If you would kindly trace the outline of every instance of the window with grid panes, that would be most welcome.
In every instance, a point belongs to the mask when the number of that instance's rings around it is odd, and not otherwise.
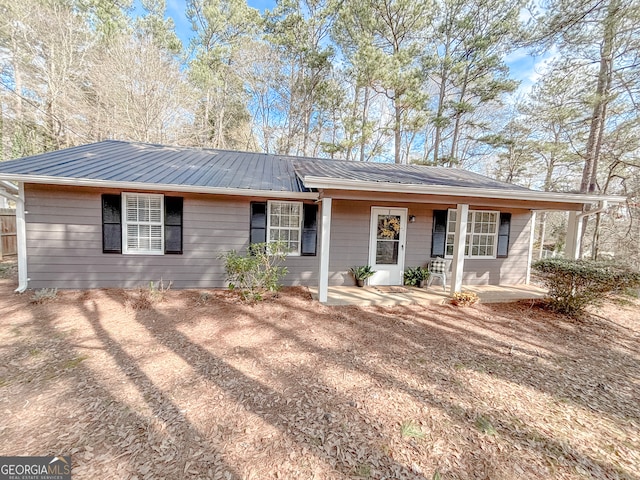
[[[123,207],[124,211],[123,220],[123,253],[134,254],[164,254],[163,195],[153,194],[123,193]]]
[[[499,219],[499,212],[493,211],[469,210],[468,215],[465,248],[465,257],[474,258],[496,258],[496,248],[498,235]],[[457,210],[448,210],[446,246],[446,256],[451,256],[453,255]]]
[[[267,242],[274,242],[279,241],[283,243],[288,255],[300,255],[302,220],[302,212],[303,206],[302,202],[290,202],[270,201],[268,204],[268,223],[267,227],[268,231]]]

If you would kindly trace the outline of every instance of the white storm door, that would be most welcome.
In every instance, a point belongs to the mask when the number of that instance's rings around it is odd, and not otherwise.
[[[369,280],[369,285],[402,285],[405,255],[407,215],[407,209],[401,208],[392,208],[372,207],[371,213],[369,257],[369,263],[377,273]]]

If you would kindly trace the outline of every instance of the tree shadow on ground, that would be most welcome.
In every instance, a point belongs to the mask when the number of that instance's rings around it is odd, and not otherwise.
[[[56,322],[60,317],[59,313],[47,312],[46,306],[27,303],[26,309],[31,315],[31,321],[20,323],[25,335],[18,337],[8,355],[2,355],[2,360],[10,364],[24,363],[30,354],[38,350],[37,355],[47,355],[30,375],[23,371],[7,381],[6,388],[18,395],[24,408],[32,406],[37,409],[30,419],[38,424],[25,435],[17,428],[25,428],[25,423],[10,427],[3,434],[11,435],[11,442],[6,442],[3,454],[36,455],[71,454],[74,478],[209,478],[242,479],[233,466],[226,464],[217,445],[191,423],[177,405],[145,375],[134,358],[103,328],[101,315],[95,300],[81,303],[81,310],[93,331],[80,333],[58,332]],[[110,381],[85,363],[87,350],[104,351],[114,360],[124,380],[120,382]],[[128,402],[121,396],[125,381],[144,401],[148,411],[139,411],[134,401]],[[99,345],[81,344],[85,338],[98,339]],[[37,423],[42,407],[46,415]],[[21,417],[26,415],[17,410],[14,415]],[[38,451],[30,450],[29,446],[36,444]]]
[[[343,395],[333,387],[324,383],[314,372],[304,368],[287,369],[277,364],[263,363],[268,369],[267,375],[280,386],[277,390],[233,366],[229,360],[200,344],[178,329],[173,317],[180,312],[136,311],[135,319],[151,333],[158,343],[168,348],[193,367],[196,374],[202,379],[223,390],[226,397],[240,405],[244,411],[256,416],[279,431],[283,435],[297,455],[314,457],[314,462],[322,466],[334,475],[345,477],[358,477],[360,469],[374,478],[390,476],[397,479],[410,478],[426,478],[420,471],[397,461],[385,452],[381,433],[371,426],[376,420],[367,418],[352,399]],[[243,348],[227,352],[227,358],[242,356],[259,362],[262,358],[251,349]],[[262,325],[251,308],[235,305],[257,325]],[[196,321],[200,317],[192,314],[190,322]]]
[[[55,454],[59,448],[79,448],[75,453],[81,473],[122,462],[120,479],[135,473],[157,478],[264,478],[279,473],[290,478],[430,478],[436,469],[446,478],[544,478],[558,474],[571,477],[576,472],[601,478],[639,479],[632,464],[604,461],[596,451],[564,438],[539,422],[529,424],[506,403],[490,403],[476,388],[475,382],[495,379],[542,393],[555,405],[587,410],[621,426],[637,420],[639,408],[625,378],[609,368],[602,370],[584,354],[592,346],[595,358],[637,372],[638,346],[628,339],[628,332],[613,330],[609,339],[600,332],[607,323],[561,324],[540,317],[536,311],[482,308],[461,310],[452,307],[330,308],[316,304],[297,291],[248,307],[229,296],[215,294],[203,305],[195,292],[170,292],[183,302],[132,309],[135,291],[107,290],[80,295],[77,306],[84,330],[56,336],[52,344],[46,343],[64,315],[64,305],[26,305],[33,318],[25,326],[34,337],[17,343],[15,351],[1,357],[13,363],[22,361],[25,350],[40,343],[56,353],[55,364],[70,363],[92,349],[108,354],[103,370],[81,364],[47,380],[37,379],[44,389],[63,380],[67,403],[78,411],[68,419],[84,432],[46,441]],[[179,384],[166,386],[162,381],[163,362],[172,355],[188,366]],[[124,322],[113,322],[101,303],[103,297],[129,313]],[[402,436],[401,424],[410,419],[423,429],[424,439]],[[122,389],[129,388],[141,401],[127,401],[112,377],[122,380]],[[495,435],[478,426],[481,419],[495,429]],[[200,406],[201,412],[185,412],[191,402]],[[39,401],[36,389],[26,400]],[[580,342],[586,348],[578,352],[571,348]],[[121,330],[129,328],[136,335],[127,337]],[[74,400],[73,390],[84,392]],[[169,370],[166,376],[181,376]],[[516,311],[524,318],[513,319]]]
[[[520,322],[513,330],[514,339],[520,340],[525,332],[535,338],[530,349],[522,348],[522,357],[507,358],[506,353],[514,347],[504,340],[497,340],[489,334],[473,334],[460,325],[461,312],[454,309],[444,310],[449,322],[431,322],[428,311],[401,308],[368,310],[351,307],[336,309],[317,308],[317,304],[292,301],[285,297],[277,300],[281,309],[279,318],[268,318],[260,314],[260,307],[232,306],[255,324],[269,331],[270,342],[237,351],[237,355],[250,358],[281,383],[288,394],[305,398],[302,402],[265,408],[263,400],[280,393],[231,366],[207,341],[195,341],[179,330],[178,313],[169,310],[136,315],[136,320],[147,328],[161,344],[169,348],[195,367],[199,374],[222,388],[246,409],[288,433],[318,457],[343,474],[354,474],[353,458],[328,455],[323,443],[316,445],[318,431],[322,442],[335,426],[320,422],[306,430],[295,424],[295,417],[306,418],[307,409],[318,408],[323,415],[342,410],[340,406],[353,404],[350,428],[379,441],[366,443],[365,461],[399,475],[412,475],[412,469],[380,453],[386,439],[375,429],[376,420],[358,407],[358,399],[322,381],[318,365],[333,366],[370,379],[371,385],[408,394],[419,404],[446,412],[460,426],[468,428],[471,419],[478,414],[437,394],[438,381],[424,375],[423,364],[405,360],[419,354],[448,351],[447,359],[456,358],[463,362],[463,368],[476,369],[531,388],[620,420],[621,413],[635,406],[627,404],[628,397],[618,395],[615,400],[593,404],[592,397],[602,398],[601,392],[590,390],[594,381],[604,374],[589,367],[580,370],[578,385],[567,383],[563,374],[538,362],[534,351],[550,338],[557,338],[548,355],[550,362],[567,351],[566,336],[555,335],[566,330],[566,326],[549,324],[544,325],[545,342],[535,342],[536,331]],[[517,425],[505,419],[504,412],[500,412],[499,424],[506,425],[513,442],[524,446],[539,445],[538,453],[553,456],[565,452],[562,458],[615,478],[635,478],[617,466],[607,464],[576,448],[560,443],[546,433]],[[317,361],[303,366],[265,360],[265,351],[283,344],[291,345],[293,349],[312,354]],[[341,339],[342,345],[327,347],[319,346],[313,339],[314,328]],[[393,371],[408,373],[422,379],[422,385],[410,385]],[[289,320],[302,315],[315,321],[306,331],[299,330],[300,324]],[[346,436],[335,451],[348,452],[352,442],[362,439]],[[624,365],[631,361],[628,353],[618,355],[614,351],[611,361]],[[322,395],[322,401],[307,401],[304,388],[312,395]],[[207,314],[190,316],[189,324],[207,319]],[[567,368],[566,360],[557,360],[556,367]],[[464,384],[456,388],[465,395]],[[615,378],[606,377],[608,382],[616,382]]]

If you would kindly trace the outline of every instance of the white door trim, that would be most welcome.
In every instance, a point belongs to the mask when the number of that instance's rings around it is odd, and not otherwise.
[[[406,237],[408,209],[400,207],[386,207],[372,206],[370,217],[369,254],[369,265],[378,272],[368,281],[372,285],[402,285],[406,250]],[[392,214],[400,216],[401,220],[398,251],[398,263],[394,265],[376,265],[377,236],[377,216],[381,214]]]

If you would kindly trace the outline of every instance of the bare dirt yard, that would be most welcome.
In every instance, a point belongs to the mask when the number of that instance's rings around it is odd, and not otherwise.
[[[0,455],[35,455],[72,454],[73,479],[338,479],[342,478],[435,479],[640,479],[640,303],[626,299],[607,304],[579,322],[553,314],[530,302],[457,308],[452,306],[352,307],[324,307],[311,300],[306,288],[289,289],[257,305],[245,305],[225,291],[169,291],[163,298],[150,298],[148,290],[61,291],[36,301],[33,292],[15,295],[13,274],[0,281]]]

